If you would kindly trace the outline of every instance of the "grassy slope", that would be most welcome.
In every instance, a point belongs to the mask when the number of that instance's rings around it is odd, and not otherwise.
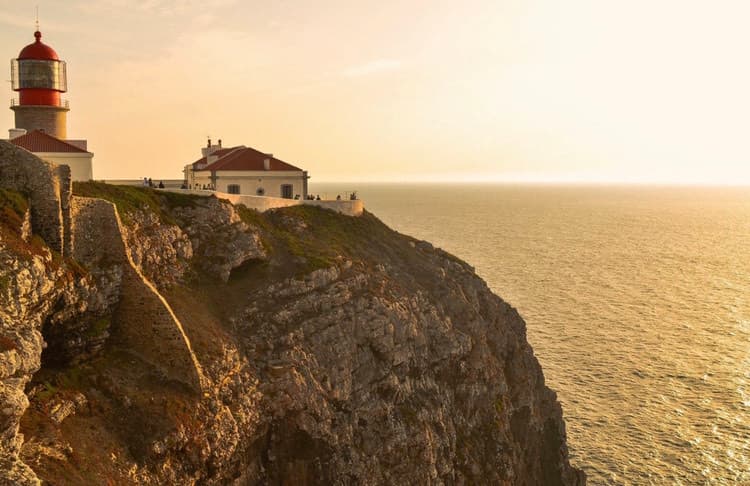
[[[367,213],[360,217],[346,217],[333,212],[312,206],[300,205],[262,213],[240,205],[236,208],[242,220],[260,231],[265,246],[273,258],[305,261],[298,268],[296,274],[303,274],[315,269],[329,266],[342,257],[375,261],[394,257],[403,258],[411,252],[405,247],[412,239],[400,237],[371,214]],[[152,211],[166,224],[179,224],[171,209],[199,204],[203,196],[188,195],[134,186],[118,186],[92,182],[74,183],[74,195],[101,198],[114,203],[123,221],[129,222],[129,214],[137,210]]]
[[[126,223],[129,219],[129,214],[137,210],[151,211],[160,217],[163,222],[175,224],[174,218],[170,214],[169,209],[176,207],[193,206],[202,196],[174,193],[142,187],[112,185],[96,182],[73,182],[73,193],[77,196],[105,199],[115,204],[121,217]]]

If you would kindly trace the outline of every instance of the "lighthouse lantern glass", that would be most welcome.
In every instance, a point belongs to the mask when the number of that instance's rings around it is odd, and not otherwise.
[[[15,59],[12,62],[12,82],[14,90],[25,89],[49,89],[63,92],[67,91],[66,66],[64,61],[49,60]]]
[[[12,90],[18,90],[20,87],[18,76],[18,59],[11,59],[11,74]]]

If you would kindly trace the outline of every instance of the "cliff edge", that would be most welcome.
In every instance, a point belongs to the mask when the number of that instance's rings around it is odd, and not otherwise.
[[[526,339],[525,324],[513,308],[493,294],[468,264],[428,244],[392,231],[369,213],[355,219],[315,207],[296,206],[261,214],[220,200],[90,183],[76,185],[71,205],[72,255],[60,256],[32,233],[28,194],[8,189],[0,194],[0,335],[0,479],[8,484],[349,484],[440,484],[585,485],[585,476],[569,464],[562,411]],[[75,208],[104,198],[116,207],[128,260],[94,248],[80,249],[88,225]],[[132,337],[134,330],[156,328],[163,311],[132,312],[143,298],[127,290],[137,273],[164,302],[182,331],[165,343],[155,330],[150,344]],[[186,380],[164,363],[157,350],[173,347],[185,356]]]

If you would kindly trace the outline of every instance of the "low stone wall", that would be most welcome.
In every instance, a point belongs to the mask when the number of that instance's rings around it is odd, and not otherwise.
[[[143,187],[143,179],[127,179],[98,180],[96,181],[112,185],[121,185],[128,186]],[[152,181],[154,185],[158,185],[161,181],[168,189],[180,189],[184,183],[184,179],[158,179]]]
[[[74,251],[76,259],[85,265],[101,266],[103,262],[122,266],[122,277],[118,310],[113,323],[114,336],[125,341],[130,349],[135,351],[145,360],[161,370],[168,378],[183,382],[199,392],[207,384],[200,365],[180,322],[167,302],[151,282],[146,279],[134,264],[123,236],[122,224],[113,203],[99,199],[74,197],[72,203],[73,228],[76,234]]]
[[[349,216],[362,216],[364,209],[364,204],[362,200],[300,200],[261,196],[257,196],[237,194],[231,194],[220,192],[204,190],[162,189],[161,190],[178,193],[205,196],[214,196],[218,198],[226,200],[236,205],[241,204],[249,208],[262,212],[272,209],[301,205],[308,205],[315,206],[331,210]]]
[[[331,200],[333,201],[325,200],[305,200],[300,202],[306,205],[310,205],[332,210],[344,214],[352,216],[362,216],[364,209],[364,204],[362,200]]]

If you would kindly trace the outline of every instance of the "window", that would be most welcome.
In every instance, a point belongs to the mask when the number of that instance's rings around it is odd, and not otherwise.
[[[264,188],[260,187],[256,190],[256,194],[259,196],[263,196],[265,195],[265,191]]]
[[[240,185],[236,184],[229,184],[227,190],[229,194],[240,194]]]
[[[282,185],[281,186],[281,190],[280,190],[282,198],[291,199],[293,198],[293,185],[289,184],[284,184]]]

